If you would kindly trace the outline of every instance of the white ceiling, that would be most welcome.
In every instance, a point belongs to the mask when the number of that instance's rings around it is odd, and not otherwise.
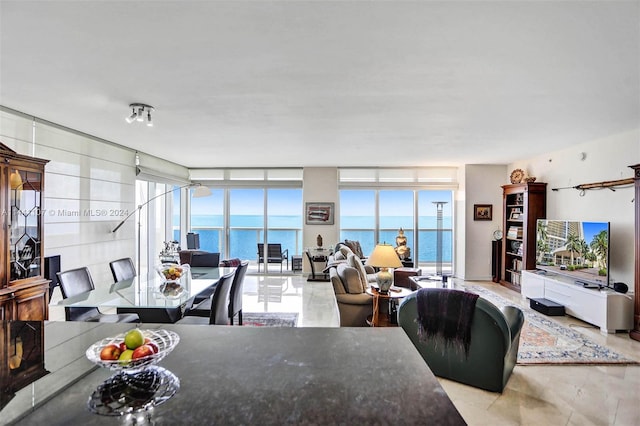
[[[506,163],[640,127],[640,2],[599,1],[591,2],[501,2],[363,1],[319,2],[277,1],[1,1],[0,6],[0,105],[192,167],[359,166],[407,166]],[[142,102],[155,106],[154,128],[124,122],[131,102]]]

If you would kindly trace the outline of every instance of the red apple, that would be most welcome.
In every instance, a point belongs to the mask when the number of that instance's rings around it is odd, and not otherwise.
[[[153,348],[149,345],[147,344],[143,344],[145,345],[140,346],[134,350],[132,355],[132,359],[137,359],[148,356],[154,354]]]
[[[159,348],[156,343],[154,343],[151,339],[147,338],[145,338],[145,344],[151,346],[151,349],[152,347],[154,353],[158,353],[159,349]]]
[[[126,345],[123,340],[119,345],[121,352],[123,352],[128,349]]]
[[[121,354],[121,350],[119,346],[114,344],[109,344],[102,349],[100,353],[100,359],[103,360],[117,360]]]

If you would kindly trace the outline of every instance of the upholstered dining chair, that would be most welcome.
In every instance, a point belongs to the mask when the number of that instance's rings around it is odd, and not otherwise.
[[[198,316],[190,316],[185,313],[186,316],[177,322],[177,324],[194,324],[225,325],[229,325],[229,316],[228,305],[230,289],[234,274],[234,271],[221,277],[210,300],[211,300],[210,304],[211,308],[209,314],[209,318]]]
[[[237,313],[238,317],[238,324],[242,326],[242,303],[243,285],[249,262],[247,261],[242,261],[235,271],[230,290],[228,312],[229,310],[229,316],[230,324],[234,326],[234,319]],[[194,300],[194,304],[185,310],[185,316],[190,316],[209,317],[211,308],[211,299],[209,296],[204,300],[199,299],[202,294],[201,292]]]
[[[125,281],[136,277],[136,270],[133,262],[131,258],[122,258],[109,263],[110,268],[115,282]]]
[[[87,267],[83,267],[56,273],[64,299],[82,294],[95,289],[94,283]],[[71,307],[67,306],[65,309],[65,320],[70,321],[105,322],[114,323],[120,322],[129,323],[135,323],[140,322],[139,316],[133,313],[119,314],[102,314],[97,307]]]
[[[234,325],[234,319],[237,313],[238,317],[238,325],[242,325],[242,308],[243,286],[244,280],[249,262],[244,260],[236,270],[230,292],[228,312],[229,310],[229,317],[231,325]]]

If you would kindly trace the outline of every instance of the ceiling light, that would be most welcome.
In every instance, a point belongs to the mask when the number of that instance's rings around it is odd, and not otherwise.
[[[141,122],[145,122],[145,114],[146,116],[147,126],[153,127],[153,123],[151,114],[155,109],[151,106],[146,104],[138,103],[133,103],[128,106],[132,109],[132,114],[124,119],[129,123],[136,121]]]
[[[125,118],[125,119],[129,124],[133,122],[136,119],[137,115],[135,108],[133,108],[132,111],[131,115]]]

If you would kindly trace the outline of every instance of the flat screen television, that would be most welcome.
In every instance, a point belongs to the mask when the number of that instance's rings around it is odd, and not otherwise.
[[[609,222],[576,221],[539,219],[537,223],[536,236],[536,269],[559,274],[574,279],[577,284],[582,284],[586,286],[609,286],[609,246],[610,226]]]

